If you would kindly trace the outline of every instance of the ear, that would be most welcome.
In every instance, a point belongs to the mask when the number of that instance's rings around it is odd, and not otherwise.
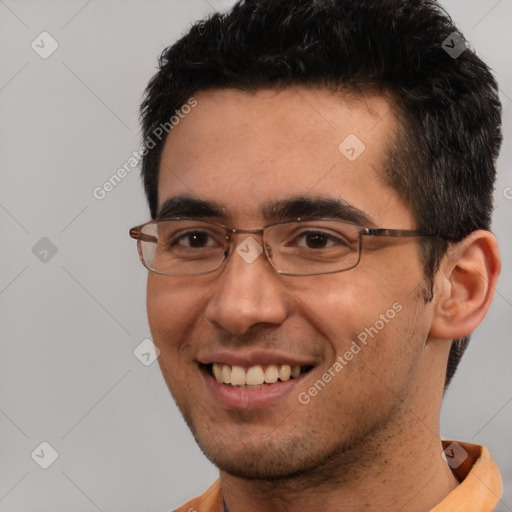
[[[473,332],[482,321],[486,314],[493,299],[501,266],[501,262],[496,238],[490,231],[479,230],[473,232],[461,241],[450,246],[441,263],[435,278],[435,302],[430,332],[431,336],[442,339],[451,340],[466,336]]]

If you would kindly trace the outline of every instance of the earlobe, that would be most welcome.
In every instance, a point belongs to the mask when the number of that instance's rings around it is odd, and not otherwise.
[[[436,283],[435,303],[430,333],[433,337],[450,340],[462,337],[472,333],[481,322],[485,316],[493,299],[501,266],[501,262],[496,238],[490,231],[479,230],[472,233],[463,240],[451,246],[443,258],[435,279]]]

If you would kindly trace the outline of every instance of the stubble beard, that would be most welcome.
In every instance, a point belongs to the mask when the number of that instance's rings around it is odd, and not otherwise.
[[[290,491],[298,491],[306,488],[333,487],[353,481],[363,472],[369,469],[377,458],[382,455],[382,448],[385,444],[389,425],[399,404],[387,412],[387,414],[372,421],[354,426],[350,431],[342,430],[333,437],[333,429],[329,428],[319,431],[311,428],[300,435],[294,434],[284,438],[278,438],[279,426],[265,439],[254,442],[245,440],[242,433],[237,440],[226,434],[218,444],[202,432],[196,425],[192,415],[180,408],[185,420],[204,455],[223,472],[238,478],[258,483],[262,489],[279,487]],[[293,413],[288,417],[292,421]]]

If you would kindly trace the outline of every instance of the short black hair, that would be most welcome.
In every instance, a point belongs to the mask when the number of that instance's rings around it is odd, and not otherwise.
[[[501,109],[497,84],[489,68],[465,42],[463,36],[439,4],[433,0],[241,0],[227,13],[216,13],[197,23],[177,42],[164,50],[159,59],[159,69],[148,85],[141,108],[143,142],[152,141],[152,149],[143,153],[142,176],[152,218],[157,216],[159,165],[166,137],[153,141],[155,130],[168,125],[170,118],[200,90],[230,88],[252,91],[262,88],[283,88],[297,86],[319,86],[353,93],[380,92],[390,97],[398,112],[399,128],[390,144],[383,177],[412,209],[418,229],[443,237],[422,242],[423,262],[430,289],[425,299],[431,301],[433,277],[450,242],[458,242],[476,229],[490,229],[497,155],[501,144]],[[445,388],[451,380],[470,336],[453,341],[447,368]]]

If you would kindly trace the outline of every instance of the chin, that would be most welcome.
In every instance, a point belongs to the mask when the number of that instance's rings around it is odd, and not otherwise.
[[[238,478],[249,480],[268,481],[285,480],[290,479],[309,471],[315,467],[309,467],[312,461],[306,461],[296,457],[289,460],[283,460],[283,454],[278,451],[271,451],[269,448],[266,453],[262,453],[261,449],[249,452],[246,450],[240,450],[239,453],[230,453],[226,450],[221,454],[217,450],[209,451],[200,446],[203,452],[212,463],[222,471]]]
[[[204,454],[219,470],[241,479],[260,481],[273,481],[300,480],[304,477],[311,477],[331,459],[345,451],[345,446],[333,446],[329,443],[321,443],[318,437],[308,432],[282,433],[282,436],[269,439],[267,434],[262,437],[256,435],[248,436],[249,425],[246,431],[240,435],[231,437],[227,431],[222,434],[216,434],[214,430],[198,433],[191,429],[197,443]],[[217,441],[222,435],[222,442]]]

